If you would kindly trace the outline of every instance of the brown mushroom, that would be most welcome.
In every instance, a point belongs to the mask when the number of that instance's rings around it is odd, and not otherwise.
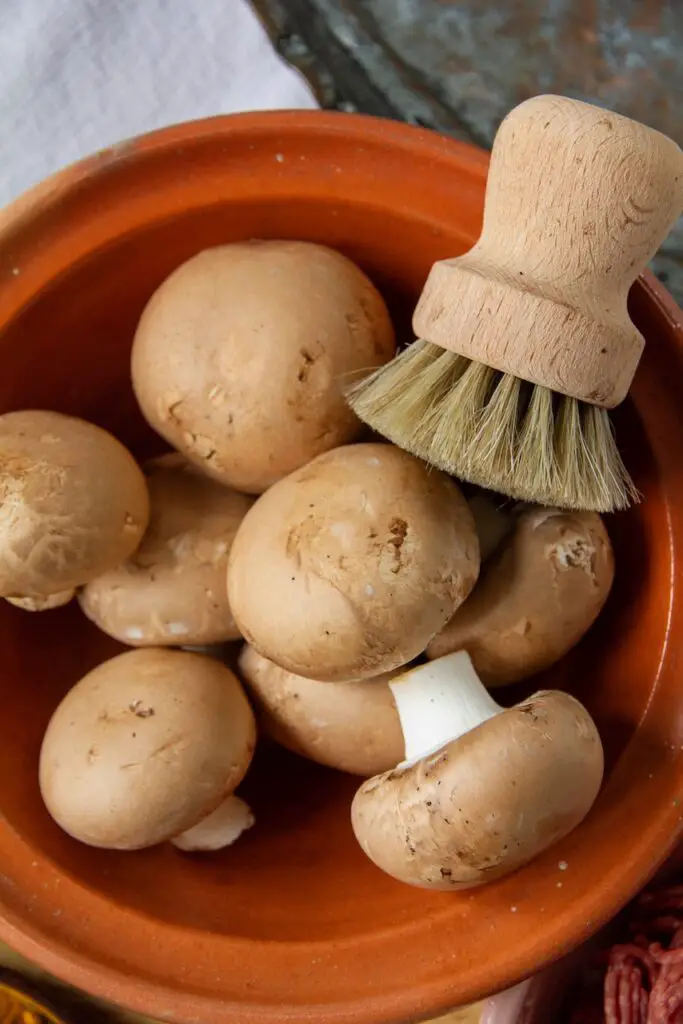
[[[255,725],[252,712],[238,679],[219,661],[197,654],[157,648],[129,651],[96,667],[71,689],[57,708],[47,728],[40,755],[40,787],[46,807],[53,818],[69,835],[91,846],[122,850],[140,849],[177,837],[207,818],[234,791],[249,767],[255,744]]]
[[[363,272],[340,253],[313,243],[289,241],[253,241],[227,245],[203,251],[179,267],[158,289],[145,309],[135,337],[132,356],[133,385],[142,410],[151,426],[177,449],[217,480],[246,493],[258,493],[323,451],[353,439],[361,425],[344,400],[342,388],[351,379],[389,361],[395,352],[394,331],[383,299]]]
[[[246,644],[239,658],[240,672],[247,685],[264,732],[287,749],[321,764],[343,771],[367,777],[389,769],[403,758],[404,746],[400,723],[388,683],[393,673],[358,682],[321,682],[290,673],[260,655],[254,648]]]
[[[57,592],[48,596],[18,597],[9,596],[5,598],[8,603],[25,611],[31,612],[52,610],[56,608],[62,607],[70,602],[76,596],[76,588],[70,588],[66,590]]]
[[[395,669],[419,655],[469,593],[477,577],[479,562],[478,544],[471,513],[455,482],[402,450],[386,444],[369,443],[344,447],[325,453],[275,485],[255,503],[242,522],[231,551],[228,579],[229,602],[242,635],[264,656],[295,674],[323,681],[344,681],[371,677]]]
[[[420,887],[446,890],[472,887],[501,877],[524,865],[572,831],[586,816],[599,792],[604,768],[601,740],[590,715],[574,697],[557,691],[540,692],[510,709],[499,708],[482,686],[465,651],[420,666],[390,682],[404,733],[406,760],[398,768],[368,780],[359,788],[352,805],[352,826],[362,849],[375,864],[396,879]]]
[[[127,449],[109,433],[85,421],[50,411],[9,412],[0,416],[0,595],[28,610],[43,610],[65,603],[79,586],[123,561],[137,546],[148,523],[149,501],[144,476]]]
[[[551,508],[527,507],[515,519],[512,532],[483,567],[478,583],[466,603],[458,609],[449,623],[427,646],[427,656],[433,659],[461,649],[467,650],[482,681],[490,687],[516,682],[547,668],[566,654],[581,638],[598,616],[608,596],[614,578],[614,559],[608,534],[599,515],[589,512],[563,511]]]
[[[149,526],[139,547],[125,562],[91,581],[80,595],[81,606],[86,615],[109,635],[131,646],[201,646],[217,644],[239,638],[239,632],[231,614],[227,596],[226,577],[229,551],[237,529],[253,500],[218,484],[207,477],[180,455],[175,453],[151,461],[146,468],[151,504],[151,514]]]

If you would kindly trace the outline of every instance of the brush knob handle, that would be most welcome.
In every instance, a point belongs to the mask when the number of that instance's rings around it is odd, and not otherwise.
[[[616,405],[626,396],[645,342],[628,315],[626,305],[629,288],[662,243],[683,209],[683,153],[671,138],[615,113],[567,98],[540,95],[516,107],[503,122],[494,141],[486,193],[483,229],[478,243],[464,256],[436,263],[432,270],[415,313],[414,326],[417,336],[513,375],[606,408]]]

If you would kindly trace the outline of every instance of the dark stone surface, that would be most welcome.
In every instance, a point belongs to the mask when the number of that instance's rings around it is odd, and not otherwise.
[[[357,110],[416,123],[488,146],[502,117],[516,103],[539,92],[557,92],[603,105],[660,129],[683,145],[683,0],[499,0],[498,4],[483,0],[253,0],[280,52],[308,77],[323,107]],[[655,271],[683,303],[683,222],[679,224],[655,263]]]

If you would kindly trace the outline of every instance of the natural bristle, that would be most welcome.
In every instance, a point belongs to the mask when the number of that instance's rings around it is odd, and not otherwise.
[[[470,482],[521,500],[573,509],[609,512],[622,509],[639,500],[638,492],[625,467],[617,447],[608,412],[522,381],[423,341],[417,341],[392,362],[351,388],[347,399],[358,417],[389,440],[445,471]]]

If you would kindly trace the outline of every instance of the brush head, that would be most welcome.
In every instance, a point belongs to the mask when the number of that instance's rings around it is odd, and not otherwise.
[[[459,478],[520,500],[572,509],[607,512],[626,508],[640,497],[618,451],[607,411],[527,382],[445,350],[429,342],[416,341],[392,362],[349,389],[348,400],[356,415],[377,432],[431,464]]]

